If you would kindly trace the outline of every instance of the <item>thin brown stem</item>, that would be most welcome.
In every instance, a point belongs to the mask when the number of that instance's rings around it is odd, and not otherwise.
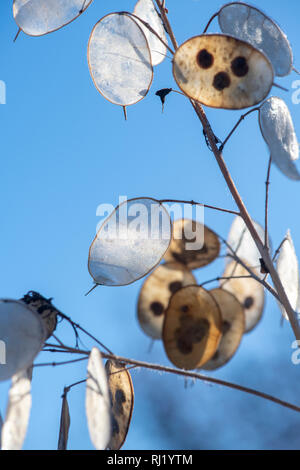
[[[173,46],[175,50],[176,51],[178,47],[178,43],[177,42],[170,24],[168,19],[166,10],[164,2],[160,2],[159,0],[155,0],[160,12],[162,21],[169,36]]]
[[[232,136],[242,122],[247,116],[256,111],[259,111],[260,108],[258,107],[252,109],[246,113],[242,115],[236,124],[230,132],[226,138],[223,142],[219,149],[220,152],[222,152],[226,144]]]
[[[202,34],[205,34],[207,31],[213,20],[219,15],[219,11],[213,15],[210,19],[205,28]]]
[[[13,41],[14,42],[16,42],[17,39],[22,30],[20,29],[22,28],[19,28],[17,33]]]
[[[268,232],[268,217],[269,199],[269,195],[270,177],[272,160],[272,156],[270,156],[267,173],[266,184],[265,182],[266,186],[265,207],[265,245],[266,249],[269,249],[269,244],[268,239],[269,241]]]
[[[238,216],[240,216],[240,213],[236,211],[226,209],[201,203],[193,201],[194,200],[188,201],[184,200],[166,199],[162,199],[164,200],[159,200],[160,203],[177,203],[181,204],[198,205],[202,206],[205,208],[206,208],[222,212],[227,213]]]

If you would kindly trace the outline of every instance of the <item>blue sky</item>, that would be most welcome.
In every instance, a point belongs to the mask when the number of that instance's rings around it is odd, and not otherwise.
[[[97,288],[88,298],[83,295],[92,286],[87,267],[88,250],[99,221],[95,212],[100,203],[118,204],[119,195],[185,199],[236,209],[211,153],[205,145],[200,126],[187,100],[176,94],[169,95],[163,115],[155,92],[162,87],[174,87],[170,59],[156,68],[152,87],[145,100],[128,109],[128,122],[124,121],[121,109],[104,100],[94,87],[88,71],[86,52],[89,35],[95,23],[108,12],[133,9],[135,1],[94,1],[86,13],[70,25],[55,33],[39,38],[30,38],[23,34],[13,43],[17,28],[12,17],[12,0],[0,4],[0,77],[7,85],[7,104],[0,106],[1,199],[0,297],[21,298],[29,289],[54,298],[54,305],[102,340],[115,354],[169,365],[161,344],[157,343],[149,354],[149,341],[139,328],[136,318],[136,301],[142,281],[123,288]],[[293,412],[240,393],[201,383],[185,386],[182,379],[145,371],[135,371],[133,375],[136,399],[132,423],[124,449],[216,448],[223,449],[282,449],[299,448],[298,432],[300,416]],[[291,346],[293,338],[289,325],[280,326],[280,312],[273,299],[268,297],[263,320],[251,334],[245,336],[237,354],[227,366],[211,375],[265,391],[299,404],[300,367],[291,363]],[[262,223],[264,215],[264,197],[268,152],[258,129],[257,115],[253,114],[241,126],[226,148],[225,159],[253,218]],[[62,388],[85,377],[85,362],[61,367],[35,369],[33,383],[33,406],[25,449],[55,449],[57,445]],[[299,183],[290,182],[274,167],[270,192],[270,228],[273,246],[277,246],[290,227],[298,254],[300,252],[300,223],[297,210],[300,190]],[[220,1],[168,0],[169,15],[179,43],[201,32],[211,16],[221,5]],[[300,6],[297,0],[290,0],[284,9],[280,0],[261,0],[260,7],[278,21],[287,34],[293,48],[296,67],[300,67],[299,23]],[[70,391],[71,426],[69,449],[92,449],[86,423],[84,405],[84,384]],[[224,138],[242,113],[206,109],[217,137]],[[205,211],[206,224],[226,237],[232,220],[230,215]],[[273,88],[272,93],[285,99],[290,108],[297,131],[300,125],[300,107],[292,104],[291,94]],[[197,273],[200,281],[222,274],[223,259]],[[56,332],[67,344],[74,345],[73,329],[62,323]],[[0,384],[0,410],[4,413],[9,383]],[[297,75],[293,74],[277,82],[290,89]],[[43,352],[36,362],[62,359]],[[209,31],[219,31],[216,20]],[[94,344],[82,336],[87,347]]]

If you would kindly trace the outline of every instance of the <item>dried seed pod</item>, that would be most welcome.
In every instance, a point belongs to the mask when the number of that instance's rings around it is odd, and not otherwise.
[[[249,272],[240,264],[236,263],[236,261],[233,261],[227,265],[223,277],[233,277],[229,280],[221,280],[220,283],[222,288],[231,293],[237,298],[244,308],[246,325],[245,323],[245,332],[251,332],[261,319],[263,313],[265,297],[264,288],[261,284],[252,278],[244,277],[242,276],[249,276]],[[258,270],[251,268],[254,274],[259,275]]]
[[[129,14],[123,13],[112,13],[102,18],[94,27],[91,33],[88,46],[88,59],[89,69],[95,86],[100,93],[108,100],[113,103],[124,107],[137,103],[146,96],[152,83],[153,75],[153,69],[151,61],[151,54],[146,36],[141,28],[135,20]]]
[[[62,398],[62,404],[60,422],[59,436],[58,443],[58,450],[67,450],[67,446],[69,434],[70,422],[71,424],[70,415],[68,401],[67,397],[67,393],[64,393],[63,397]]]
[[[165,311],[168,306],[171,296],[178,290],[183,287],[197,283],[192,273],[185,268],[182,264],[176,263],[166,263],[158,266],[149,276],[144,283],[139,294],[137,313],[139,323],[143,331],[149,336],[154,339],[161,339],[163,326],[164,316]]]
[[[187,370],[198,368],[210,360],[217,350],[222,334],[222,319],[220,309],[213,296],[207,291],[199,286],[189,286],[179,290],[171,297],[169,305],[165,313],[165,318],[163,328],[163,342],[166,353],[171,362],[177,367]]]
[[[222,317],[222,337],[217,350],[212,358],[202,366],[203,369],[208,370],[214,370],[225,365],[233,356],[236,352],[239,346],[245,330],[245,317],[244,308],[234,295],[220,288],[217,288],[209,291],[213,296],[217,302],[220,308]]]
[[[77,18],[89,7],[93,0],[14,0],[13,5],[13,15],[16,22],[21,30],[28,35],[33,36],[41,36],[57,30],[65,26],[73,21]]]
[[[112,286],[128,285],[143,277],[151,271],[161,260],[169,246],[172,234],[172,226],[169,214],[159,202],[150,198],[140,198],[126,201],[116,208],[113,212],[105,221],[99,230],[90,248],[88,263],[88,269],[96,284]]]
[[[30,291],[20,300],[31,307],[42,319],[46,328],[47,332],[47,340],[52,335],[56,328],[57,324],[57,316],[60,312],[54,307],[52,303],[52,299],[47,299],[38,293],[33,291]]]
[[[90,353],[88,362],[86,388],[86,414],[88,427],[91,440],[94,446],[98,450],[105,450],[110,442],[112,430],[111,421],[111,410],[107,376],[100,351],[95,346]]]
[[[46,329],[42,320],[36,312],[27,305],[20,301],[5,299],[0,299],[0,348],[2,344],[6,347],[4,349],[5,357],[0,356],[0,381],[7,380],[22,370],[31,367],[35,358],[42,348],[47,335]]]
[[[289,230],[286,235],[286,238],[282,245],[280,253],[276,264],[276,268],[281,281],[291,305],[294,310],[298,309],[297,308],[299,292],[299,265],[297,256],[291,235]],[[277,302],[283,315],[288,321],[288,317],[284,308],[280,302]]]
[[[156,10],[153,0],[139,0],[136,4],[134,10],[134,14],[150,25],[153,29],[166,44],[167,40],[164,28],[161,20]],[[147,39],[151,53],[152,65],[154,66],[160,64],[165,58],[167,51],[166,46],[142,23],[138,22],[142,29]]]
[[[108,360],[105,366],[108,379],[108,384],[111,401],[112,411],[112,435],[109,443],[108,448],[112,450],[119,450],[123,445],[125,441],[131,421],[134,403],[134,391],[131,376],[125,365],[113,360]]]
[[[193,221],[189,219],[178,219],[173,224],[173,237],[169,248],[164,257],[167,262],[178,262],[184,265],[190,270],[199,268],[207,265],[214,261],[218,257],[220,250],[220,242],[216,234],[210,229],[199,222]]]
[[[283,100],[277,97],[271,97],[262,104],[259,111],[259,122],[262,135],[269,148],[273,163],[279,168],[279,170],[289,178],[296,181],[300,181],[300,174],[294,162],[299,158],[299,146],[297,136],[295,132],[293,121],[289,109]]]
[[[273,66],[276,76],[286,76],[291,72],[293,63],[293,54],[288,40],[286,36],[275,22],[258,9],[242,2],[233,2],[223,6],[218,15],[219,24],[223,33],[232,35],[251,44],[255,47],[263,52],[269,59]]]
[[[262,101],[268,94],[272,87],[274,79],[273,67],[266,56],[248,43],[229,36],[217,34],[211,34],[194,37],[185,42],[177,49],[173,61],[173,75],[180,89],[189,97],[207,106],[228,109],[241,109],[253,106]]]

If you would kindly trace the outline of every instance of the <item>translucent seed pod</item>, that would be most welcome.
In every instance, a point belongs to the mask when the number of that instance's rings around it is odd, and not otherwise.
[[[244,308],[234,295],[224,290],[224,289],[217,288],[209,291],[214,297],[220,307],[222,318],[222,337],[217,350],[212,358],[202,366],[202,369],[207,370],[214,370],[220,368],[230,361],[235,354],[241,342],[245,329],[245,317]]]
[[[207,265],[214,261],[219,256],[220,250],[220,242],[218,237],[214,232],[204,225],[199,222],[193,221],[189,219],[178,219],[173,224],[173,237],[169,248],[164,257],[167,262],[178,262],[186,266],[186,268],[190,270],[199,268]]]
[[[176,367],[187,370],[198,368],[210,360],[217,350],[222,334],[222,319],[219,307],[213,296],[207,291],[199,286],[188,286],[177,291],[171,298],[168,308],[165,313],[165,317],[163,329],[163,342],[166,353],[169,359]]]
[[[90,248],[88,263],[88,269],[96,284],[112,286],[128,285],[143,277],[151,271],[161,260],[169,246],[172,235],[172,226],[170,216],[164,207],[156,200],[149,198],[137,198],[125,202],[119,205],[101,226]]]
[[[274,79],[273,67],[267,57],[248,43],[229,36],[217,34],[210,34],[193,37],[185,42],[177,49],[173,61],[173,73],[175,80],[182,91],[189,97],[209,107],[229,109],[241,109],[253,106],[264,100],[271,90]]]
[[[245,323],[245,333],[249,332],[255,328],[261,319],[263,312],[265,300],[264,287],[259,282],[252,278],[248,277],[250,274],[242,265],[233,261],[227,265],[223,275],[223,277],[233,277],[229,280],[221,280],[220,284],[223,289],[233,294],[237,298],[244,308],[246,325]],[[254,273],[258,276],[259,272],[255,269],[251,268]]]
[[[197,284],[196,280],[190,271],[187,270],[184,265],[177,263],[166,263],[158,266],[149,276],[145,281],[140,291],[138,300],[137,313],[139,323],[143,331],[149,336],[154,339],[162,339],[162,334],[165,310],[168,306],[171,296],[181,288],[190,285]]]
[[[128,431],[132,417],[134,402],[134,391],[130,373],[125,367],[127,366],[116,361],[108,360],[105,366],[107,377],[112,410],[112,435],[109,443],[108,448],[112,450],[119,450],[124,444]]]
[[[13,5],[13,15],[17,24],[22,31],[28,35],[33,36],[41,36],[55,31],[65,26],[73,21],[77,18],[89,7],[93,0],[14,0]]]
[[[286,36],[276,23],[267,16],[259,9],[242,2],[234,2],[224,5],[221,9],[218,15],[219,24],[223,33],[232,35],[251,44],[255,47],[263,52],[269,59],[273,66],[276,76],[286,76],[291,72],[293,63],[293,54],[288,40]]]
[[[142,29],[147,39],[151,53],[152,66],[155,66],[161,63],[165,58],[167,52],[167,48],[163,43],[167,44],[167,39],[163,25],[161,20],[156,10],[154,5],[153,0],[139,0],[136,4],[133,13],[151,26],[152,29],[158,34],[162,41],[159,40],[142,22],[138,22]]]
[[[112,103],[123,107],[135,104],[144,98],[147,94],[152,83],[153,75],[153,69],[151,59],[151,52],[145,34],[137,22],[129,14],[123,13],[112,13],[102,18],[94,27],[91,33],[88,46],[88,61],[90,73],[96,88],[104,97]]]
[[[32,366],[33,361],[42,348],[47,335],[46,329],[42,320],[36,312],[20,301],[5,299],[0,299],[0,381],[7,380],[19,372]]]
[[[299,146],[297,137],[295,131],[293,121],[288,108],[284,101],[277,97],[271,97],[262,104],[259,111],[259,122],[262,135],[270,151],[272,161],[284,175],[293,180],[298,181],[300,180],[300,174],[294,162],[299,158]]]

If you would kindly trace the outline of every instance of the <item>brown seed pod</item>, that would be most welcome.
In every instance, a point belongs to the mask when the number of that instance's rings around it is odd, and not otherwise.
[[[240,264],[239,264],[234,261],[227,265],[224,273],[224,277],[235,277],[229,280],[221,280],[220,283],[222,288],[231,293],[237,298],[244,308],[246,324],[245,327],[245,332],[249,332],[257,325],[261,318],[263,313],[265,297],[264,292],[264,287],[258,282],[252,278],[237,278],[243,276],[248,276],[249,272]],[[251,268],[255,275],[259,275],[255,269]]]
[[[125,365],[113,360],[108,360],[105,366],[108,379],[108,384],[112,408],[112,434],[111,439],[107,447],[112,450],[119,450],[124,443],[127,435],[132,416],[134,401],[134,390],[130,374]]]
[[[168,306],[171,296],[178,290],[183,287],[197,283],[195,278],[192,273],[185,268],[182,264],[176,263],[167,263],[159,266],[151,273],[144,283],[141,289],[138,300],[137,313],[139,323],[143,331],[149,336],[154,339],[161,339],[163,326],[164,316],[165,311]]]
[[[220,309],[213,296],[203,288],[199,286],[189,286],[179,290],[171,297],[169,305],[165,313],[165,318],[163,328],[163,342],[166,353],[171,362],[177,367],[182,369],[189,370],[201,367],[205,363],[212,358],[218,347],[222,334],[222,319]]]
[[[214,261],[218,257],[220,250],[220,242],[216,234],[207,227],[199,222],[193,221],[189,219],[179,219],[174,222],[173,227],[173,236],[169,247],[164,257],[167,262],[178,262],[183,264],[190,270],[199,268],[207,265]]]
[[[217,350],[211,360],[210,360],[201,367],[206,370],[214,370],[226,364],[233,356],[236,352],[239,346],[245,330],[245,317],[244,308],[234,295],[220,288],[217,288],[210,291],[220,307],[222,318],[222,337]]]
[[[189,97],[207,106],[228,109],[240,109],[253,106],[262,101],[269,93],[272,87],[274,79],[274,71],[269,59],[261,52],[248,43],[227,35],[214,34],[193,37],[184,43],[177,49],[173,61],[173,75],[180,89]]]
[[[47,331],[47,339],[52,336],[56,328],[57,324],[57,316],[60,312],[56,309],[52,303],[52,299],[47,299],[38,293],[33,291],[30,291],[20,300],[31,307],[42,319]]]

